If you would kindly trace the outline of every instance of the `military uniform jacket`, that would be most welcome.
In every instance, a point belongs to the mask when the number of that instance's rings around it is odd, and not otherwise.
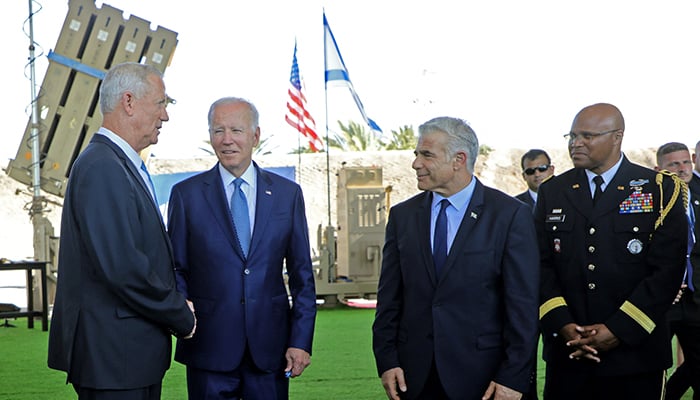
[[[585,169],[572,169],[540,185],[535,217],[542,264],[540,318],[544,341],[543,358],[556,367],[575,370],[590,369],[593,373],[605,376],[624,375],[664,369],[671,366],[672,357],[665,315],[677,292],[684,273],[687,242],[687,219],[684,206],[683,185],[677,178],[636,165],[623,158],[621,165],[594,208]],[[571,360],[567,357],[572,351],[558,335],[562,327],[569,323],[585,325],[603,322],[621,342],[619,346],[600,355],[601,364],[586,360]]]

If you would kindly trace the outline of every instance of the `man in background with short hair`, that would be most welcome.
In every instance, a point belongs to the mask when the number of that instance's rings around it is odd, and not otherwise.
[[[537,192],[539,187],[542,182],[551,177],[554,173],[554,167],[549,156],[544,150],[538,149],[532,149],[523,154],[521,160],[522,176],[528,187],[528,190],[516,196],[517,199],[524,202],[534,209],[537,199]]]
[[[670,377],[667,384],[666,395],[667,400],[679,400],[689,387],[693,387],[694,399],[700,399],[700,339],[700,297],[696,293],[696,288],[700,287],[700,281],[696,278],[700,273],[700,269],[695,270],[695,266],[700,265],[700,249],[695,246],[698,231],[695,224],[695,219],[700,212],[700,194],[691,188],[688,193],[688,204],[687,213],[689,225],[688,238],[688,253],[687,270],[681,285],[681,298],[673,304],[667,315],[671,334],[676,336],[682,350],[684,360]],[[694,179],[700,179],[694,176],[690,153],[688,147],[684,144],[676,142],[670,142],[659,147],[656,154],[657,164],[656,171],[665,170],[675,173],[688,185]]]
[[[692,160],[694,165],[694,169],[692,170],[693,176],[689,184],[691,190],[700,193],[700,140],[696,144],[694,151],[692,155]]]

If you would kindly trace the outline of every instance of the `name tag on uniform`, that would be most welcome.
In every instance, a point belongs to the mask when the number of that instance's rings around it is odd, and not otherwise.
[[[551,223],[564,222],[567,215],[563,214],[549,214],[547,215],[546,216],[546,221],[547,223]]]

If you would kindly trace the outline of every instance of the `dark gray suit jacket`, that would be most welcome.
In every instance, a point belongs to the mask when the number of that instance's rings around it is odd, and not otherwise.
[[[515,198],[523,202],[529,206],[534,212],[535,203],[533,199],[529,192],[529,190],[526,190],[525,192],[518,194]]]
[[[172,344],[171,332],[185,336],[193,328],[194,320],[183,295],[176,291],[172,250],[159,212],[137,170],[121,149],[105,136],[96,134],[72,167],[62,213],[58,282],[49,337],[48,361],[49,367],[67,372],[69,381],[84,387],[99,389],[133,389],[159,383],[170,365]]]

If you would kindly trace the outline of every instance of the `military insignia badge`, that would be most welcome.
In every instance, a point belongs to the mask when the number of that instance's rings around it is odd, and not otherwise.
[[[619,213],[623,214],[644,213],[653,212],[653,193],[642,193],[642,186],[649,181],[645,179],[641,179],[630,181],[630,185],[634,191],[621,203],[619,205]]]
[[[636,187],[640,187],[650,182],[649,181],[648,179],[636,179],[638,180],[633,180],[629,182],[629,186],[634,188]]]
[[[627,244],[627,248],[630,253],[635,255],[641,253],[642,249],[643,249],[643,245],[641,241],[637,239],[631,239]]]
[[[554,252],[557,253],[561,253],[560,239],[559,238],[555,238],[553,241],[554,247]]]

